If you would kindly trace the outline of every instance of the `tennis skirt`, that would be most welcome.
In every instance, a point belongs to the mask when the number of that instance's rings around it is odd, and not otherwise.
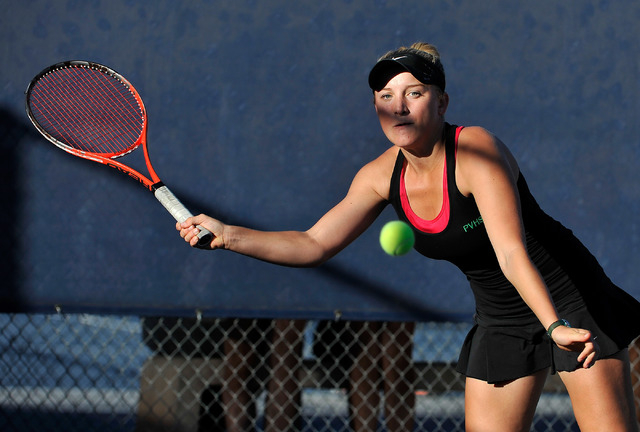
[[[562,350],[556,346],[541,325],[521,326],[486,325],[476,319],[476,324],[472,327],[463,344],[456,370],[465,376],[485,381],[492,384],[510,381],[549,368],[553,374],[558,371],[573,371],[583,366],[577,359],[579,353]],[[626,348],[640,333],[640,319],[638,319],[638,301],[623,291],[618,289],[613,296],[619,298],[612,303],[618,306],[611,308],[611,301],[604,301],[604,307],[598,306],[589,310],[585,305],[570,312],[559,311],[561,315],[574,327],[589,330],[599,346],[598,359],[607,358]]]

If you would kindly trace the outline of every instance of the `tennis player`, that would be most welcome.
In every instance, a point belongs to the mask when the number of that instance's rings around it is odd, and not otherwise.
[[[534,199],[514,157],[498,138],[481,127],[460,127],[444,122],[449,101],[444,70],[437,50],[432,45],[419,43],[384,54],[370,72],[369,81],[381,127],[392,146],[357,173],[345,198],[318,220],[308,231],[266,232],[231,226],[202,214],[176,226],[184,240],[196,247],[196,225],[200,224],[215,234],[209,249],[225,249],[277,264],[291,266],[315,266],[331,258],[367,229],[388,203],[394,207],[400,219],[410,223],[416,235],[415,249],[426,257],[451,261],[468,277],[476,302],[475,324],[463,344],[457,368],[466,378],[465,414],[467,431],[529,431],[547,374],[558,372],[568,391],[581,431],[636,431],[627,345],[640,333],[640,303],[612,283],[595,259],[570,231],[542,211]]]

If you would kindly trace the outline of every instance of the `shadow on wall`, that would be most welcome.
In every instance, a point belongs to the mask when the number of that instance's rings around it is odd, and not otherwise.
[[[27,271],[24,262],[28,253],[21,244],[19,232],[28,229],[29,219],[24,209],[23,192],[25,185],[25,147],[29,141],[43,140],[27,120],[25,115],[23,119],[6,107],[0,106],[0,206],[0,221],[6,230],[0,237],[2,256],[0,263],[0,313],[29,312],[34,309],[33,298],[30,303],[24,296],[22,284],[26,276],[23,272]],[[400,295],[380,282],[358,275],[354,275],[352,271],[336,263],[331,262],[312,270],[321,273],[323,277],[350,285],[354,291],[398,305],[416,320],[427,321],[441,321],[451,316],[422,304],[409,293]],[[190,197],[188,191],[176,191],[188,207],[201,209],[206,213],[225,221],[261,229],[248,221],[238,220],[237,215],[215,209]],[[113,181],[130,182],[125,176],[113,175]],[[459,319],[467,319],[467,314],[461,315]]]
[[[20,193],[22,183],[21,178],[24,174],[21,158],[21,145],[26,137],[36,138],[37,134],[30,126],[26,120],[18,118],[15,114],[5,107],[0,107],[0,210],[0,225],[5,228],[0,236],[0,248],[2,255],[0,262],[0,301],[2,312],[20,312],[24,305],[20,295],[20,282],[22,274],[21,259],[23,255],[18,239],[24,216]]]

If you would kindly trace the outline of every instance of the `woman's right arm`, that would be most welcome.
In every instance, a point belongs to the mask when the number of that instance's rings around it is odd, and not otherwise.
[[[195,225],[202,225],[214,234],[214,239],[206,249],[224,249],[265,261],[285,266],[304,267],[316,266],[328,260],[353,241],[370,226],[385,206],[390,176],[388,165],[383,162],[384,155],[365,166],[356,174],[347,194],[340,202],[323,216],[308,231],[261,231],[238,226],[227,225],[206,215],[197,215],[176,226],[182,237],[194,247],[197,241]]]

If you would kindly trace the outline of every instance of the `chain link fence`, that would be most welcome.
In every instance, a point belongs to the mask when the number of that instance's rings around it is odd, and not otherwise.
[[[463,379],[453,370],[458,349],[470,325],[463,323],[398,323],[248,319],[213,319],[78,315],[58,314],[46,315],[0,314],[0,431],[173,431],[177,432],[224,431],[459,431],[464,429]],[[577,431],[568,397],[556,376],[550,376],[534,420],[534,431]],[[636,399],[640,400],[640,348],[636,343],[631,351]]]

